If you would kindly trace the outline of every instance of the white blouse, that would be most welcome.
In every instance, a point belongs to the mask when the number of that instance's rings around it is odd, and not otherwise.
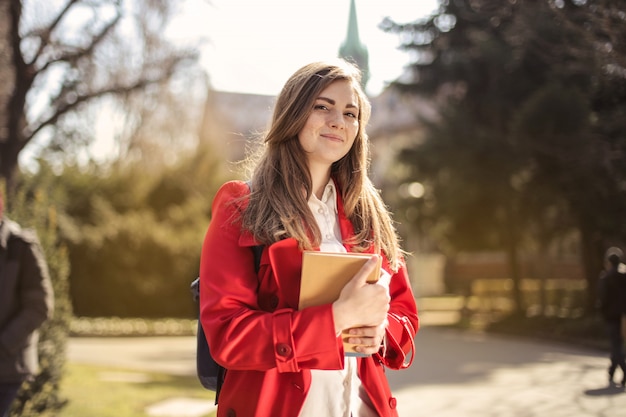
[[[378,416],[357,374],[357,361],[355,357],[346,357],[344,370],[311,370],[311,385],[299,417],[374,417]],[[338,219],[338,214],[336,201],[337,195],[335,184],[331,179],[326,186],[321,201],[313,194],[308,203],[321,232],[322,240],[319,250],[329,252],[347,252],[342,242]]]

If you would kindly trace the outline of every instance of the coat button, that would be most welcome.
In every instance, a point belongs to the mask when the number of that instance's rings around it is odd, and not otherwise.
[[[292,349],[291,348],[289,345],[282,343],[280,344],[278,344],[276,348],[278,355],[281,356],[285,357],[291,354]]]
[[[227,413],[227,417],[236,417],[236,413],[234,409],[230,408],[231,409],[228,409]]]
[[[391,409],[395,409],[397,406],[397,399],[395,397],[391,397],[389,400],[389,405]]]
[[[276,295],[272,295],[270,299],[270,305],[272,309],[276,309],[278,305],[279,301],[278,297]]]

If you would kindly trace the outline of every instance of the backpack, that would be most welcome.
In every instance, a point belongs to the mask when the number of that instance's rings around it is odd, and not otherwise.
[[[202,385],[207,389],[215,392],[215,404],[217,404],[220,391],[226,375],[226,369],[217,363],[212,357],[200,319],[198,312],[196,359],[196,365],[197,375]],[[254,254],[255,270],[258,274],[261,257],[264,246],[260,245],[251,247]],[[198,277],[191,283],[191,290],[194,301],[198,302],[200,293],[200,283]]]

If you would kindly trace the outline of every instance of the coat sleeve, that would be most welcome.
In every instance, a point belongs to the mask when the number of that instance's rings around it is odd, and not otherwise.
[[[390,309],[388,313],[388,324],[384,344],[380,351],[376,354],[384,365],[392,369],[400,369],[408,367],[412,362],[414,355],[414,339],[419,327],[419,321],[417,311],[417,307],[408,276],[406,266],[403,261],[397,273],[393,274],[390,284],[390,292],[391,302]]]
[[[13,354],[25,346],[30,335],[48,318],[52,315],[54,300],[53,290],[44,256],[38,241],[34,234],[24,232],[23,236],[12,238],[10,245],[15,245],[14,249],[17,253],[17,293],[19,308],[9,321],[0,331],[0,345],[4,351]]]
[[[275,368],[280,372],[296,372],[302,369],[341,369],[343,365],[343,352],[340,338],[335,335],[331,305],[319,306],[300,311],[282,306],[273,311],[265,311],[259,307],[258,295],[259,281],[254,266],[254,255],[250,247],[242,244],[239,216],[245,207],[248,190],[246,183],[234,181],[225,184],[217,193],[212,206],[212,218],[203,243],[200,266],[200,319],[214,359],[228,369],[264,371]]]
[[[604,317],[606,316],[607,297],[606,275],[604,271],[600,273],[597,284],[597,296],[596,305],[601,315]]]

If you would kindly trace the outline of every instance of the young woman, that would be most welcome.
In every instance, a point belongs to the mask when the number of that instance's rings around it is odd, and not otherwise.
[[[369,144],[365,129],[370,113],[370,104],[360,85],[360,71],[346,61],[312,63],[296,71],[287,82],[277,99],[271,125],[264,139],[264,152],[253,172],[251,182],[233,181],[224,184],[214,198],[211,222],[203,244],[200,269],[201,291],[200,299],[201,319],[214,359],[228,370],[219,398],[218,417],[308,417],[312,416],[347,417],[397,416],[396,401],[391,394],[383,368],[399,369],[407,366],[418,326],[417,311],[398,240],[390,215],[368,176]],[[371,253],[372,257],[344,288],[334,303],[298,309],[303,250]],[[364,279],[375,268],[379,255],[382,259],[381,281],[389,284],[371,285]],[[358,358],[344,355],[342,332],[350,332],[349,340],[363,356]],[[256,273],[253,246],[264,245],[259,269]]]

